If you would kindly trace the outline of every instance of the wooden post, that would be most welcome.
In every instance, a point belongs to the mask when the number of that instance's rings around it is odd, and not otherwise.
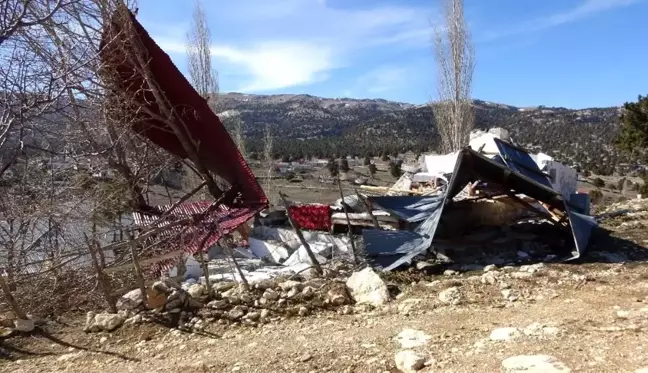
[[[0,274],[0,285],[8,304],[10,305],[17,318],[26,321],[27,317],[24,311],[20,306],[13,296],[12,292],[9,286],[5,280],[4,274]]]
[[[234,255],[234,252],[231,244],[229,238],[223,237],[221,240],[221,244],[228,253],[240,278],[245,290],[248,291],[250,290],[250,286],[239,265]]]
[[[279,195],[284,204],[286,208],[286,213],[289,221],[291,225],[295,230],[298,237],[300,241],[304,247],[316,271],[319,275],[323,275],[323,271],[318,261],[304,237],[298,225],[294,221],[290,212],[289,208],[288,203],[283,193],[279,192]]]
[[[363,202],[367,209],[370,215],[375,229],[380,229],[380,226],[377,218],[373,214],[373,208],[370,202],[356,190],[356,194],[361,202]]]
[[[204,278],[205,276],[205,286],[207,287],[207,291],[210,296],[212,292],[211,289],[211,285],[209,276],[209,272],[207,263],[204,258],[204,251],[206,243],[210,235],[209,231],[203,240],[200,245],[198,250],[199,260],[203,273]]]
[[[106,280],[105,275],[98,262],[94,249],[93,245],[90,241],[85,233],[84,234],[85,240],[91,257],[91,261],[94,269],[97,275],[97,280],[108,304],[109,309],[111,313],[117,313],[116,302],[111,294],[110,287]]]
[[[132,234],[128,232],[130,251],[138,283],[143,299],[143,304],[148,305],[147,293],[146,288],[146,283],[139,262],[137,252],[137,245],[134,240]]]
[[[352,227],[349,216],[348,212],[347,205],[344,200],[344,196],[342,190],[340,177],[338,172],[337,182],[342,204],[345,214],[347,222],[348,232],[348,237],[350,241],[352,252],[354,263],[357,264],[358,262],[357,260],[354,239],[352,231]]]

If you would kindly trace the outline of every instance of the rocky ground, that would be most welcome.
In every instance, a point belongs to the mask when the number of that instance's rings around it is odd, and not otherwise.
[[[604,373],[639,372],[648,366],[648,268],[644,261],[648,238],[646,205],[627,204],[609,207],[609,211],[630,207],[631,212],[607,220],[602,226],[612,233],[595,235],[591,254],[581,263],[531,263],[448,272],[434,276],[412,276],[411,282],[399,275],[399,283],[394,284],[394,277],[386,277],[392,299],[383,304],[384,289],[378,292],[381,296],[363,300],[374,305],[343,305],[331,307],[328,290],[322,307],[295,304],[291,312],[244,316],[258,321],[240,322],[220,321],[223,314],[211,314],[195,328],[195,320],[182,328],[171,328],[151,322],[129,323],[112,332],[83,333],[85,316],[72,316],[48,323],[39,331],[2,340],[0,371],[15,372],[379,372],[415,371],[428,372],[478,372],[535,373],[581,372]],[[247,314],[264,298],[277,303],[288,294],[277,284],[278,299],[266,290],[257,289]],[[308,293],[309,284],[302,284],[300,294]],[[222,304],[212,303],[211,312],[216,312]]]

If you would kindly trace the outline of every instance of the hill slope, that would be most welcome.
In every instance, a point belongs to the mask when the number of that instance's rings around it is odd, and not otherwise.
[[[414,105],[378,99],[337,99],[323,98],[306,95],[253,95],[231,93],[220,95],[221,117],[228,126],[234,117],[243,119],[248,151],[258,152],[261,148],[263,132],[268,125],[275,137],[275,151],[281,155],[305,156],[354,155],[393,153],[407,151],[421,152],[435,150],[437,140],[431,108],[425,105]],[[595,108],[577,110],[543,107],[521,108],[476,100],[476,128],[502,127],[509,130],[515,141],[534,151],[542,150],[567,163],[602,174],[609,174],[629,161],[614,149],[613,142],[619,128],[619,107]]]

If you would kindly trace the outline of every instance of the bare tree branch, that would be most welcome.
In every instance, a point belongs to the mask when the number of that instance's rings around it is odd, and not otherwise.
[[[463,0],[442,0],[444,21],[437,25],[434,32],[434,49],[437,66],[437,89],[439,101],[431,103],[436,123],[437,129],[441,138],[441,150],[445,152],[455,152],[468,144],[469,134],[474,126],[474,111],[471,100],[472,79],[475,66],[475,57],[470,35],[464,17]]]

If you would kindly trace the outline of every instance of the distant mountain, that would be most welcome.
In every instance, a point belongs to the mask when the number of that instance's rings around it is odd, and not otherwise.
[[[220,95],[220,115],[227,127],[236,116],[243,121],[248,151],[259,152],[262,146],[261,141],[265,128],[269,126],[275,138],[275,149],[277,155],[308,156],[353,155],[362,156],[368,153],[375,155],[408,151],[421,152],[434,150],[438,141],[431,109],[426,105],[415,105],[378,99],[323,98],[307,95],[252,95],[236,93]],[[620,107],[582,109],[578,110],[546,107],[519,108],[507,105],[475,100],[476,118],[476,127],[482,129],[501,127],[508,129],[516,143],[534,151],[543,151],[566,163],[601,174],[611,174],[617,168],[628,167],[628,160],[614,149],[613,142],[619,129]]]

